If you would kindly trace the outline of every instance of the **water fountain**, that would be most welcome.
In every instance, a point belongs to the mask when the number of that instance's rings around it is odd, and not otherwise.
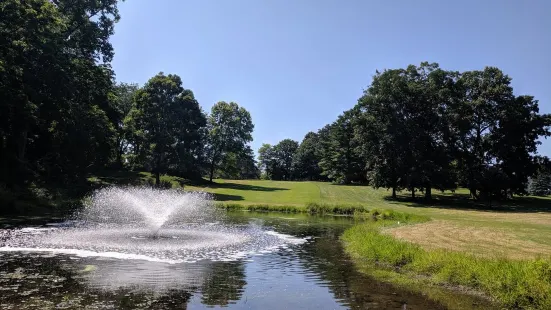
[[[413,307],[439,309],[423,297],[417,299],[376,282],[357,273],[344,253],[336,236],[353,221],[344,217],[324,218],[268,214],[264,215],[228,213],[216,208],[209,194],[135,187],[113,187],[99,190],[86,199],[85,208],[65,222],[19,228],[0,229],[0,309],[165,309],[202,308],[214,306],[271,309],[306,307],[321,309],[369,308],[387,305],[400,306],[407,300]]]
[[[80,256],[105,257],[124,259],[139,259],[157,262],[174,263],[194,262],[201,260],[231,260],[283,247],[287,244],[301,242],[299,239],[264,230],[259,226],[249,223],[242,225],[229,224],[222,220],[226,214],[215,207],[208,193],[194,192],[185,192],[178,190],[165,190],[142,187],[111,187],[96,191],[86,201],[85,208],[74,217],[72,221],[45,228],[28,228],[11,231],[4,243],[0,245],[0,251],[39,252],[63,253]]]

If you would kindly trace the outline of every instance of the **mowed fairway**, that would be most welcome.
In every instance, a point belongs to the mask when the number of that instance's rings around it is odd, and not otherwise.
[[[362,186],[342,186],[324,182],[304,182],[282,181],[242,180],[215,180],[216,184],[198,187],[194,186],[186,186],[186,190],[204,190],[218,195],[216,199],[221,201],[248,204],[298,205],[302,205],[313,202],[335,204],[364,204],[369,203],[371,207],[382,207],[386,205],[383,199],[387,192],[384,190],[374,190],[368,187]],[[379,204],[379,206],[374,206],[374,204]]]
[[[204,190],[215,194],[217,200],[228,203],[302,206],[309,203],[360,205],[368,209],[390,209],[432,217],[433,221],[421,224],[390,229],[386,232],[400,238],[417,243],[427,248],[444,248],[456,251],[462,251],[485,256],[503,256],[516,259],[531,258],[542,256],[551,256],[551,198],[517,198],[514,203],[520,205],[515,209],[498,207],[480,210],[464,205],[451,206],[438,203],[441,197],[454,197],[450,194],[441,195],[435,194],[435,202],[431,207],[406,201],[405,202],[388,200],[389,191],[382,189],[376,190],[367,186],[345,186],[322,182],[300,182],[245,180],[216,180],[216,184],[202,187],[186,186],[186,190]],[[457,195],[466,194],[459,191]],[[407,196],[409,192],[402,193]]]

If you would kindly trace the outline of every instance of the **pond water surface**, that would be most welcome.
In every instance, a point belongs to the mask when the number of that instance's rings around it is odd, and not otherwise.
[[[105,257],[83,257],[75,255],[42,252],[6,251],[0,252],[0,309],[196,309],[226,307],[237,309],[445,309],[442,305],[428,299],[422,295],[399,289],[360,274],[346,255],[337,237],[356,220],[347,217],[294,215],[236,212],[228,214],[225,219],[229,224],[238,225],[253,223],[268,230],[302,239],[304,242],[289,245],[285,247],[231,260],[218,261],[208,260],[172,264],[136,259]],[[0,231],[0,246],[11,230],[5,225]],[[19,224],[28,227],[50,227],[45,223]]]

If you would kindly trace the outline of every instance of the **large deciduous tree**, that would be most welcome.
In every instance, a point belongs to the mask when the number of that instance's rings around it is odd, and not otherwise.
[[[143,144],[140,150],[148,161],[155,175],[156,185],[160,185],[160,174],[166,172],[172,162],[177,164],[184,155],[200,147],[202,137],[201,133],[206,124],[206,120],[191,90],[182,88],[182,82],[179,76],[170,74],[166,75],[161,72],[149,80],[142,88],[138,90],[135,96],[136,113],[135,114],[137,126],[143,133]],[[189,159],[193,159],[192,155]]]
[[[115,86],[113,96],[112,94],[113,107],[116,113],[116,117],[114,119],[114,123],[116,130],[116,163],[118,168],[123,168],[123,155],[129,152],[132,142],[133,128],[129,125],[131,122],[132,112],[135,108],[134,103],[134,98],[139,88],[137,84],[121,83]]]
[[[278,173],[275,179],[282,180],[292,180],[294,175],[293,168],[293,159],[297,150],[299,146],[298,142],[291,139],[285,139],[276,144],[273,148],[273,155],[277,163],[278,168]]]
[[[469,71],[462,74],[458,81],[461,99],[457,105],[452,106],[452,127],[455,131],[456,139],[455,158],[457,158],[460,175],[460,182],[469,189],[472,196],[477,199],[507,198],[515,194],[524,194],[528,177],[536,171],[536,154],[539,136],[550,136],[549,127],[551,123],[549,115],[540,115],[537,101],[530,96],[515,96],[510,83],[512,79],[496,67],[487,67],[481,71]]]
[[[55,179],[59,181],[67,181],[84,176],[91,169],[104,165],[109,159],[114,143],[113,111],[110,106],[109,94],[112,88],[112,74],[109,64],[113,56],[113,50],[109,38],[119,17],[115,0],[81,1],[58,0],[54,1],[40,0],[6,0],[0,2],[0,158],[1,165],[0,181],[10,186],[21,185],[28,181],[44,179]]]
[[[277,180],[291,180],[295,178],[294,165],[294,160],[298,147],[299,147],[298,142],[291,139],[285,139],[273,146],[269,144],[263,144],[259,150],[259,164],[265,175],[268,179]]]
[[[416,189],[424,190],[426,198],[430,199],[432,187],[442,190],[455,188],[458,184],[467,187],[475,199],[507,198],[515,194],[524,194],[528,177],[537,170],[536,154],[539,136],[550,136],[549,128],[551,124],[549,115],[539,115],[537,102],[530,96],[515,96],[510,85],[510,78],[497,68],[488,67],[481,71],[469,71],[461,74],[440,69],[437,64],[422,63],[419,67],[411,65],[406,69],[395,69],[376,74],[372,83],[358,103],[361,115],[358,119],[356,130],[367,165],[368,175],[373,185],[393,188],[393,197],[400,188],[409,188],[414,196]]]
[[[272,179],[274,173],[277,168],[277,163],[272,145],[265,143],[258,149],[258,157],[259,167],[263,176],[267,179]]]
[[[220,178],[229,179],[258,179],[260,176],[260,172],[257,166],[254,156],[254,151],[249,147],[251,146],[246,146],[245,148],[236,153],[232,152],[227,154],[215,173],[216,177]]]
[[[342,113],[330,127],[328,134],[328,139],[326,143],[326,147],[318,165],[322,168],[322,174],[338,183],[348,184],[354,181],[363,181],[365,178],[365,164],[362,159],[358,141],[355,132],[355,125],[359,110],[353,109]]]
[[[410,152],[405,154],[408,172],[406,178],[407,187],[412,191],[412,196],[414,196],[416,188],[424,190],[426,199],[431,199],[432,188],[435,187],[441,190],[455,188],[455,183],[449,181],[453,174],[452,159],[450,152],[450,145],[453,141],[447,115],[448,107],[455,101],[454,92],[456,73],[441,70],[436,62],[431,64],[424,62],[419,66],[409,65],[405,72],[405,77],[407,81],[406,97],[404,99],[402,122],[407,127]]]
[[[313,181],[314,180],[320,180],[324,178],[321,175],[322,171],[319,165],[321,158],[319,148],[319,143],[320,143],[318,134],[314,132],[307,133],[297,149],[293,159],[293,165],[294,175],[296,179]]]
[[[252,141],[252,134],[254,127],[250,114],[245,108],[239,107],[237,103],[220,101],[214,105],[208,118],[208,137],[207,156],[209,163],[209,180],[212,182],[216,168],[223,162],[228,154],[242,152],[250,141]]]
[[[411,162],[410,153],[411,133],[408,127],[408,123],[404,122],[405,106],[410,97],[408,93],[408,84],[404,70],[396,69],[376,73],[370,86],[359,100],[358,107],[361,114],[358,121],[358,131],[363,157],[365,157],[368,180],[375,187],[392,188],[392,197],[396,197],[396,192],[402,188],[407,187],[406,178],[409,162]]]

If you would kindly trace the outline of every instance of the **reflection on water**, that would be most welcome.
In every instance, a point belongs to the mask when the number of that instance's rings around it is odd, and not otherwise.
[[[353,219],[341,217],[331,217],[283,216],[259,214],[231,213],[227,220],[230,224],[243,224],[254,222],[277,232],[308,239],[307,243],[291,245],[287,248],[235,261],[202,261],[194,263],[170,264],[138,260],[125,260],[109,258],[76,257],[68,255],[53,255],[45,253],[30,253],[10,252],[0,253],[0,309],[192,309],[222,306],[243,309],[442,309],[441,305],[430,301],[420,295],[406,292],[368,278],[356,272],[337,239],[341,232],[352,223]]]

